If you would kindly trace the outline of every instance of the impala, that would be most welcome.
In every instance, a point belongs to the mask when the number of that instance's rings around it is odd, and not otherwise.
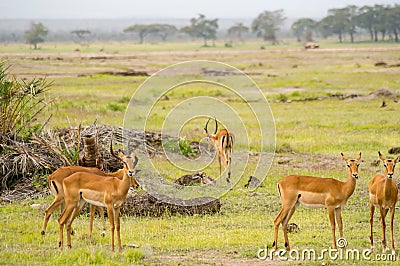
[[[390,209],[390,219],[391,241],[391,249],[393,253],[395,251],[394,242],[393,226],[395,210],[395,206],[397,201],[398,195],[398,188],[396,184],[393,180],[394,170],[396,163],[400,160],[400,156],[395,159],[385,159],[383,155],[379,152],[378,152],[380,160],[382,161],[385,168],[385,174],[378,174],[373,177],[370,181],[368,187],[369,194],[370,212],[370,236],[371,248],[373,248],[373,219],[375,207],[379,207],[383,238],[382,242],[384,253],[386,250],[386,236],[385,231],[386,229],[385,218]]]
[[[226,180],[229,184],[230,181],[231,169],[231,161],[233,150],[234,139],[234,135],[226,129],[222,129],[218,131],[218,124],[216,118],[214,118],[215,122],[215,132],[209,135],[207,127],[209,122],[211,118],[209,118],[204,128],[205,131],[209,140],[214,143],[216,154],[218,158],[219,168],[220,177],[221,175],[221,159],[223,163],[225,170],[227,174]]]
[[[130,179],[134,176],[136,166],[138,159],[133,153],[129,156],[125,156],[120,150],[119,157],[114,154],[111,142],[110,149],[112,155],[124,163],[123,180],[113,177],[107,177],[85,172],[81,172],[75,173],[64,179],[63,184],[66,206],[59,220],[59,229],[60,237],[59,248],[63,249],[63,228],[66,223],[66,228],[68,245],[71,249],[71,224],[78,214],[81,207],[85,201],[96,206],[106,207],[110,224],[111,238],[111,250],[114,251],[114,231],[116,228],[117,234],[117,238],[119,251],[122,250],[120,235],[120,208],[126,198],[131,183]]]
[[[339,227],[340,237],[343,238],[343,225],[341,215],[341,209],[355,190],[356,180],[359,177],[358,172],[359,162],[361,158],[361,153],[354,159],[349,159],[342,153],[342,157],[346,162],[349,169],[348,180],[344,182],[331,178],[322,178],[309,176],[291,175],[287,176],[278,182],[277,188],[281,198],[282,207],[278,215],[274,221],[274,238],[273,247],[277,251],[278,242],[277,244],[279,226],[282,224],[285,243],[285,247],[289,252],[290,248],[287,232],[288,223],[299,204],[311,208],[327,207],[332,231],[333,247],[335,250],[337,247],[335,232],[335,217]]]
[[[63,180],[74,173],[79,172],[86,172],[91,173],[102,176],[113,176],[122,179],[124,171],[123,169],[118,170],[112,173],[105,173],[98,169],[93,167],[71,166],[66,166],[58,169],[50,175],[49,175],[47,184],[49,189],[55,197],[53,201],[50,205],[45,211],[45,217],[43,223],[41,234],[44,235],[50,217],[55,210],[60,206],[62,212],[65,201],[64,200],[64,192],[62,184]],[[96,209],[98,210],[102,218],[103,230],[102,235],[105,236],[105,229],[104,212],[102,207],[90,205],[90,236],[92,235],[93,221],[94,214]],[[131,180],[132,186],[136,187],[139,185],[133,177]]]

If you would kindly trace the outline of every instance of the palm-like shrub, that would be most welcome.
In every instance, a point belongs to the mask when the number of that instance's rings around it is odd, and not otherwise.
[[[18,80],[15,76],[11,76],[8,72],[9,68],[5,66],[5,62],[0,62],[0,108],[1,112],[0,123],[0,136],[15,139],[29,137],[33,130],[38,127],[33,124],[37,121],[37,117],[48,105],[44,94],[48,89],[51,84],[44,79],[40,79],[34,78],[30,81],[22,80]]]

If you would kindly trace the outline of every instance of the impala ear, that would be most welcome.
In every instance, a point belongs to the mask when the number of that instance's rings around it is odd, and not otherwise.
[[[346,156],[342,153],[341,153],[343,160],[347,161],[348,160],[347,156]]]
[[[385,157],[382,155],[380,151],[378,151],[378,154],[381,161],[385,161]]]
[[[125,156],[125,155],[121,149],[118,150],[118,155],[120,158],[124,158]]]
[[[358,162],[361,158],[361,152],[360,152],[357,157],[356,159]]]

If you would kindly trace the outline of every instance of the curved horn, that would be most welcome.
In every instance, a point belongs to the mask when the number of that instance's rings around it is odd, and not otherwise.
[[[136,155],[135,154],[135,159],[133,163],[133,168],[135,168],[138,162],[138,159]]]
[[[214,115],[215,125],[216,125],[214,135],[217,133],[218,129],[218,124],[216,119]]]
[[[207,129],[208,125],[208,124],[211,118],[212,117],[210,117],[207,122],[204,128],[205,131],[208,136],[209,134]]]
[[[112,134],[110,144],[110,152],[112,156],[116,158],[120,161],[122,161],[125,165],[126,163],[123,159],[116,155],[115,154],[112,147],[113,137],[113,132]]]

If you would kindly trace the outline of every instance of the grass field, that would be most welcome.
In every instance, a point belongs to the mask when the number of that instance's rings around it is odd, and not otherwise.
[[[135,249],[125,246],[122,253],[110,253],[109,232],[104,239],[100,235],[100,221],[96,220],[95,234],[91,240],[87,238],[89,218],[82,214],[74,223],[75,234],[71,250],[58,251],[58,225],[55,214],[51,219],[45,236],[40,235],[44,208],[53,200],[51,196],[36,200],[27,199],[22,202],[0,205],[0,264],[9,265],[101,264],[112,265],[144,264],[177,265],[273,265],[283,263],[278,260],[259,260],[256,252],[272,245],[274,219],[280,209],[280,202],[275,183],[286,175],[295,173],[346,180],[348,170],[340,155],[341,151],[352,159],[361,151],[360,177],[354,193],[343,210],[344,233],[349,249],[369,249],[369,213],[367,183],[374,174],[384,170],[382,164],[375,166],[371,165],[378,157],[378,150],[389,157],[388,149],[398,145],[400,104],[397,99],[400,94],[400,68],[394,66],[400,63],[400,47],[395,44],[340,44],[326,41],[321,43],[321,49],[307,50],[293,42],[277,46],[267,46],[261,51],[262,43],[254,42],[237,45],[232,48],[216,47],[204,48],[195,43],[174,43],[147,45],[124,43],[91,44],[88,48],[73,44],[43,43],[40,50],[34,51],[22,44],[0,45],[0,57],[11,65],[12,73],[21,78],[45,77],[54,83],[47,97],[55,100],[43,118],[43,122],[50,113],[54,115],[47,126],[54,128],[91,124],[96,118],[99,124],[123,125],[126,106],[137,88],[146,80],[146,76],[113,76],[103,72],[143,71],[151,75],[170,65],[191,60],[212,60],[231,65],[247,74],[258,86],[269,103],[275,121],[277,153],[268,174],[257,178],[265,178],[263,186],[254,191],[243,187],[257,165],[257,160],[251,156],[245,172],[235,187],[221,198],[222,208],[219,214],[212,215],[145,217],[122,216],[122,245],[138,244],[141,248]],[[300,206],[291,221],[299,225],[299,232],[288,234],[292,249],[315,249],[318,254],[331,246],[331,231],[326,209],[307,209]],[[223,88],[198,85],[179,88],[168,93],[168,100],[159,100],[147,128],[158,132],[168,112],[185,100],[198,96],[208,96],[220,99],[243,114],[247,104]],[[323,260],[289,261],[289,264],[341,265],[360,264],[358,259],[330,259],[327,255]],[[188,139],[199,140],[204,137],[202,120],[195,120],[181,131]],[[258,129],[256,123],[245,126],[251,142],[250,151],[260,151]],[[377,244],[382,236],[377,213],[374,222],[375,240]],[[398,213],[395,219],[395,233],[396,247],[400,242]],[[179,169],[167,169],[172,180],[184,173]],[[247,155],[249,147],[238,144],[237,155]],[[218,172],[216,163],[204,170],[213,177]],[[371,260],[381,258],[379,245],[370,256]],[[361,257],[363,266],[377,263]],[[374,66],[377,62],[385,62],[388,67]],[[283,249],[283,237],[280,231],[279,242]],[[39,210],[31,208],[31,204],[40,204]],[[254,88],[240,88],[247,94]],[[217,117],[229,123],[230,117]],[[387,106],[380,108],[384,100]]]

